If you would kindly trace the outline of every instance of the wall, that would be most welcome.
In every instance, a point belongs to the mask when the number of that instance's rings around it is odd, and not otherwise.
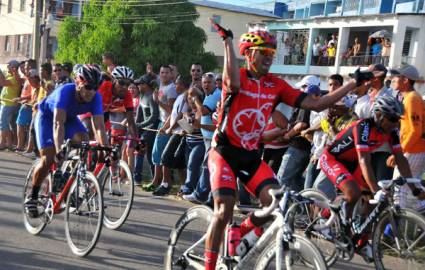
[[[214,53],[221,61],[224,54],[224,49],[223,45],[222,40],[216,32],[211,31],[211,24],[208,19],[214,15],[218,15],[221,16],[220,24],[226,28],[231,28],[234,35],[233,44],[236,51],[238,47],[239,38],[242,34],[247,32],[247,27],[248,23],[255,21],[260,21],[272,18],[266,17],[249,14],[232,12],[224,10],[200,6],[195,6],[200,15],[198,19],[195,23],[195,25],[203,29],[207,36],[207,42],[204,46],[205,50]],[[238,59],[242,59],[238,52],[237,55]]]

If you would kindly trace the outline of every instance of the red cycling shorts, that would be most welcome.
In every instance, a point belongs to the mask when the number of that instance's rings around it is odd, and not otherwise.
[[[320,166],[322,170],[330,181],[339,189],[348,181],[354,181],[361,190],[369,190],[369,187],[365,181],[362,175],[361,169],[357,161],[355,162],[346,162],[345,164],[338,160],[325,149],[320,159]]]
[[[255,196],[258,197],[262,189],[268,185],[278,185],[275,174],[272,170],[261,158],[260,154],[256,150],[250,151],[241,148],[225,145],[227,146],[219,146],[211,148],[209,153],[208,166],[210,174],[211,189],[213,196],[224,195],[236,195],[237,185],[237,177],[242,182],[250,193]]]

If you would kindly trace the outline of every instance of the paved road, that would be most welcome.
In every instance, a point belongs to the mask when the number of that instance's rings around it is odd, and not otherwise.
[[[171,228],[184,210],[192,205],[191,204],[169,198],[153,198],[137,189],[132,211],[125,225],[118,231],[103,229],[97,246],[87,258],[78,258],[72,255],[66,243],[64,228],[63,215],[59,215],[39,236],[30,235],[23,226],[21,210],[21,196],[24,179],[32,161],[12,153],[0,152],[0,256],[1,260],[0,269],[131,269],[162,269],[163,256]],[[373,269],[365,264],[358,258],[348,264],[337,265],[334,269]]]

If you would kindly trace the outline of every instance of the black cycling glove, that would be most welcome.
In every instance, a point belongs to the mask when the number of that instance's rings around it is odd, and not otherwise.
[[[354,73],[350,74],[350,78],[351,77],[356,80],[356,84],[357,86],[361,86],[364,81],[367,81],[373,78],[374,78],[374,74],[370,71],[360,71],[360,69],[357,69]]]
[[[231,30],[229,29],[225,29],[221,26],[215,22],[211,19],[210,18],[211,23],[213,26],[217,31],[220,36],[221,38],[222,36],[223,41],[228,38],[233,39],[233,34]]]

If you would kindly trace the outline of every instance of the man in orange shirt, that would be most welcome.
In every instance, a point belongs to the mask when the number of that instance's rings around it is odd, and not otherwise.
[[[409,163],[413,177],[420,178],[425,169],[425,139],[424,135],[425,131],[425,107],[424,102],[420,94],[415,90],[414,85],[416,81],[421,79],[417,70],[414,66],[408,65],[396,70],[391,71],[394,76],[392,83],[393,88],[399,91],[403,97],[404,113],[401,119],[400,126],[400,139],[403,152]],[[400,205],[403,207],[409,207],[425,213],[425,201],[418,201],[411,193],[408,187],[406,186],[401,188],[399,195]],[[388,159],[388,164],[394,166],[393,159],[393,155]],[[400,176],[399,171],[396,169],[394,173],[394,177]]]

